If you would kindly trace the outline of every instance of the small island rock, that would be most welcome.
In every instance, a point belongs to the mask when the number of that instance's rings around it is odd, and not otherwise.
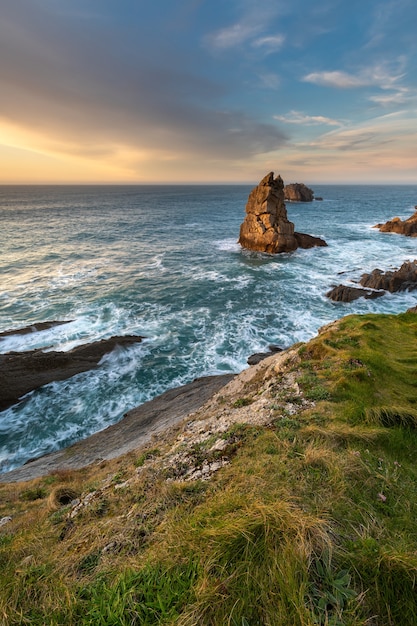
[[[288,220],[284,197],[284,184],[280,176],[274,177],[274,173],[270,171],[250,193],[246,207],[246,216],[240,228],[240,234],[238,242],[245,248],[255,251],[270,253],[292,252],[299,247],[308,248],[315,246],[327,246],[326,242],[322,239],[294,231],[294,224]]]
[[[378,224],[373,227],[378,229],[382,232],[391,232],[408,236],[413,237],[417,237],[417,210],[412,216],[407,219],[403,221],[399,217],[395,217],[384,224]]]
[[[293,183],[285,186],[284,189],[284,196],[286,201],[295,202],[312,202],[314,198],[314,191],[302,183]]]

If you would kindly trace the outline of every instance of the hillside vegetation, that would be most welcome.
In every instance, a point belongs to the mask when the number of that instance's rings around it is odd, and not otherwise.
[[[417,314],[348,316],[324,329],[314,340],[268,359],[228,385],[197,414],[144,450],[74,472],[59,472],[31,482],[0,485],[0,518],[12,517],[0,527],[0,623],[40,625],[312,626],[323,625],[411,626],[417,624],[417,454]]]

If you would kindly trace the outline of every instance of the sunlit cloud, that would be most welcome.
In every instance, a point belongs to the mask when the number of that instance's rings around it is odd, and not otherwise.
[[[340,89],[352,89],[360,87],[376,86],[382,89],[391,89],[396,86],[399,80],[403,78],[404,73],[397,68],[396,72],[391,71],[387,65],[382,63],[366,68],[362,69],[355,74],[337,70],[333,71],[323,71],[310,73],[302,77],[302,81],[311,83],[322,86]],[[405,60],[401,58],[397,64],[403,66]]]
[[[337,126],[341,126],[344,124],[340,121],[328,117],[322,116],[314,116],[308,115],[298,111],[291,111],[285,115],[276,115],[272,117],[277,120],[285,123],[301,125],[313,126],[322,125]]]

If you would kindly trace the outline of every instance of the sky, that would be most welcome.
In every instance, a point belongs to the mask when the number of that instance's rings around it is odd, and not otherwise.
[[[417,184],[417,0],[0,0],[0,184],[30,183],[257,183],[269,170],[281,175],[285,182]]]

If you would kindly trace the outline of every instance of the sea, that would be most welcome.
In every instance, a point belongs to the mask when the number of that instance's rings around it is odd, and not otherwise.
[[[144,337],[142,343],[115,350],[103,358],[98,367],[61,382],[54,382],[26,395],[20,403],[0,413],[0,472],[11,470],[38,456],[60,449],[118,422],[127,411],[167,390],[202,376],[242,371],[250,354],[267,350],[270,343],[284,348],[312,338],[323,325],[351,313],[398,313],[417,304],[417,292],[390,294],[375,300],[360,299],[349,304],[332,302],[324,295],[334,284],[349,284],[375,268],[386,270],[400,266],[406,259],[417,259],[417,239],[379,232],[372,226],[396,216],[409,218],[417,202],[417,186],[380,186],[314,185],[314,192],[324,200],[310,203],[287,203],[288,218],[295,223],[296,230],[324,238],[329,246],[275,256],[242,250],[237,241],[251,185],[106,186],[0,186],[0,331],[25,327],[42,321],[71,320],[66,324],[24,335],[13,335],[0,339],[0,353],[37,349],[69,351],[75,346],[118,335],[136,334]]]

